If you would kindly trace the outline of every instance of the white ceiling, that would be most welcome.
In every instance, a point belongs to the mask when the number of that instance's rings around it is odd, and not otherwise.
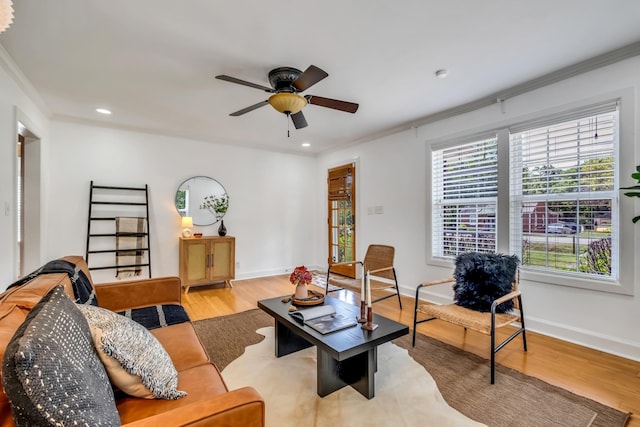
[[[439,0],[322,0],[221,1],[215,0],[14,0],[15,18],[10,28],[0,35],[1,44],[35,88],[54,118],[94,122],[208,141],[258,147],[274,150],[317,153],[419,123],[430,115],[489,96],[576,63],[640,41],[640,0]],[[330,76],[303,93],[360,103],[355,115],[308,104],[303,110],[310,127],[296,131],[291,124],[291,136],[287,138],[287,117],[266,106],[236,118],[228,114],[265,99],[269,95],[259,90],[214,79],[214,75],[225,74],[269,87],[267,72],[274,67],[289,66],[304,70],[312,63],[328,72]],[[94,111],[97,106],[113,110],[112,116],[102,116]],[[447,79],[436,78],[434,72],[442,68],[449,70]],[[300,148],[302,142],[312,143],[309,149]]]

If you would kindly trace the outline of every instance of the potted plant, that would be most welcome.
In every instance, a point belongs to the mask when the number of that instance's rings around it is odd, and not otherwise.
[[[627,187],[621,187],[621,189],[626,190],[634,190],[636,191],[626,192],[623,194],[628,197],[640,197],[640,164],[636,168],[636,172],[631,174],[632,178],[638,181],[638,185],[631,186]],[[632,220],[634,224],[640,220],[640,215],[636,215]]]
[[[312,275],[305,266],[297,266],[291,274],[289,278],[291,283],[296,286],[294,298],[299,299],[303,299],[308,297],[308,290],[307,285],[311,283],[312,279]]]
[[[223,193],[222,195],[213,195],[205,196],[203,202],[200,207],[200,209],[206,209],[210,211],[216,218],[216,222],[220,220],[224,215],[227,211],[229,203],[229,198],[227,194]]]

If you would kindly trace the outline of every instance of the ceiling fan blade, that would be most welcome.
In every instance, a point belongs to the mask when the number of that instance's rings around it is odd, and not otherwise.
[[[347,112],[354,113],[358,110],[359,104],[338,100],[316,96],[308,95],[304,98],[306,98],[309,104],[311,104],[329,108]]]
[[[310,65],[293,83],[293,85],[297,90],[301,92],[309,88],[320,81],[327,77],[328,77],[328,73],[313,65]]]
[[[265,100],[260,102],[230,114],[230,116],[239,116],[254,110],[263,106],[268,105],[268,102],[269,101]]]
[[[308,124],[301,110],[297,113],[293,114],[290,116],[293,122],[296,129],[300,129],[304,128],[308,126]]]
[[[242,85],[247,86],[258,89],[263,90],[263,91],[272,93],[275,91],[271,88],[269,88],[265,86],[238,79],[237,78],[225,75],[219,75],[214,77],[218,79],[225,81]]]

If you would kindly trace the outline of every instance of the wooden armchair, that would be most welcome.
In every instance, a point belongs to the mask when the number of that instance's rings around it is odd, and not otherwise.
[[[370,274],[371,291],[388,289],[392,292],[372,300],[373,303],[396,296],[399,303],[400,309],[402,309],[402,304],[399,291],[396,273],[393,263],[395,250],[393,246],[373,244],[368,247],[363,261],[352,261],[332,264],[328,267],[325,294],[343,289],[347,289],[360,292],[361,288],[361,279],[355,279],[334,273],[332,269],[339,265],[343,265],[360,264],[363,270],[363,275]],[[386,282],[381,280],[375,280],[376,278],[388,280]]]
[[[453,278],[431,281],[420,284],[416,289],[412,345],[415,346],[416,332],[416,327],[420,323],[438,319],[491,336],[490,345],[491,385],[495,380],[495,354],[518,335],[522,334],[524,351],[527,352],[526,335],[522,303],[521,292],[518,288],[518,279],[517,258],[493,254],[464,253],[456,259],[456,270]],[[502,279],[510,283],[503,296],[487,295],[477,305],[475,302],[467,303],[477,309],[468,308],[455,303],[443,305],[420,302],[420,292],[429,286],[447,283],[453,283],[457,298],[465,300],[464,296],[465,290],[461,289],[467,279],[461,267],[462,261],[467,261],[466,267],[469,267],[469,259],[474,264],[471,268],[476,270],[476,278],[485,278],[488,282],[496,278],[496,270],[483,277],[482,272],[483,267],[497,258],[500,262],[513,263],[511,277]],[[510,325],[518,320],[520,325],[516,331],[501,343],[496,346],[496,329]],[[469,291],[476,296],[484,287],[481,279],[477,287]]]

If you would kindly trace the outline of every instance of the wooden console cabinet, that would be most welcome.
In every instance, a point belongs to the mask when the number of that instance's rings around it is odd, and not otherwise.
[[[222,282],[232,287],[231,280],[235,278],[235,237],[227,236],[204,236],[200,238],[180,238],[179,251],[179,275],[183,287],[187,293],[191,286],[204,285]]]

